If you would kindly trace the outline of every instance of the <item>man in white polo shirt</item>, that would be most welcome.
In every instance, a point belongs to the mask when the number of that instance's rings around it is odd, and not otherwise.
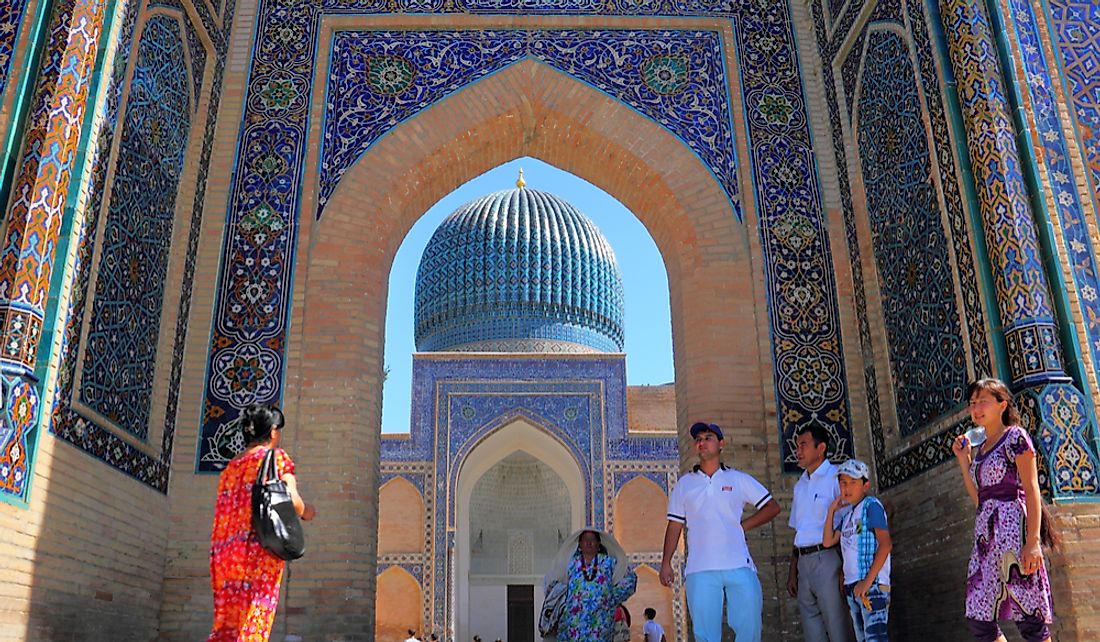
[[[815,421],[799,429],[796,438],[795,456],[799,465],[804,471],[795,485],[789,524],[795,531],[787,588],[789,594],[797,599],[805,642],[848,642],[851,638],[851,622],[845,610],[846,598],[841,594],[840,581],[842,562],[836,547],[823,547],[823,529],[830,505],[839,494],[836,466],[826,459],[828,433],[823,425]]]
[[[725,466],[719,459],[725,441],[718,425],[699,422],[689,429],[700,460],[693,470],[680,478],[670,495],[660,577],[662,584],[669,587],[675,578],[670,562],[686,525],[688,554],[685,572],[687,599],[696,642],[721,642],[723,599],[725,597],[727,622],[734,631],[738,642],[760,642],[761,635],[762,590],[745,538],[745,532],[770,522],[781,510],[769,491],[750,475]],[[742,517],[745,504],[753,506],[755,511],[747,517]]]

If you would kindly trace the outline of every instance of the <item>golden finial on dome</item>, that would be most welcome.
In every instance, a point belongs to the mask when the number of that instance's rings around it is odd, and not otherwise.
[[[520,169],[518,178],[516,182],[517,188],[525,188],[526,182],[523,177],[523,171],[524,170]]]

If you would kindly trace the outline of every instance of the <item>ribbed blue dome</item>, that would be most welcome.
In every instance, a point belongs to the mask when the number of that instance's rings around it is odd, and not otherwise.
[[[441,223],[426,248],[418,270],[415,301],[415,338],[418,351],[454,351],[554,352],[591,351],[617,352],[623,349],[623,299],[621,278],[612,249],[594,224],[571,204],[549,193],[522,187],[488,195],[462,206]]]

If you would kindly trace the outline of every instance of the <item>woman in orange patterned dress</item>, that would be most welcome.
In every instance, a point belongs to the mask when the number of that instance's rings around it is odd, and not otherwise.
[[[245,450],[231,461],[220,475],[211,543],[211,575],[214,598],[214,625],[207,642],[267,642],[272,628],[285,562],[262,547],[251,527],[251,488],[257,476],[261,462],[269,449],[275,449],[276,475],[287,483],[296,511],[303,520],[312,520],[316,513],[314,507],[303,501],[296,487],[295,466],[289,455],[278,447],[285,420],[280,410],[271,406],[252,404],[241,413],[241,427],[247,443]]]

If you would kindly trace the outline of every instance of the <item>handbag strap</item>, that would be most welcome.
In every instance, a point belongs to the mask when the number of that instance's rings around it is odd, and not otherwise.
[[[261,463],[254,485],[263,485],[273,480],[275,473],[275,448],[270,448],[266,453]]]

